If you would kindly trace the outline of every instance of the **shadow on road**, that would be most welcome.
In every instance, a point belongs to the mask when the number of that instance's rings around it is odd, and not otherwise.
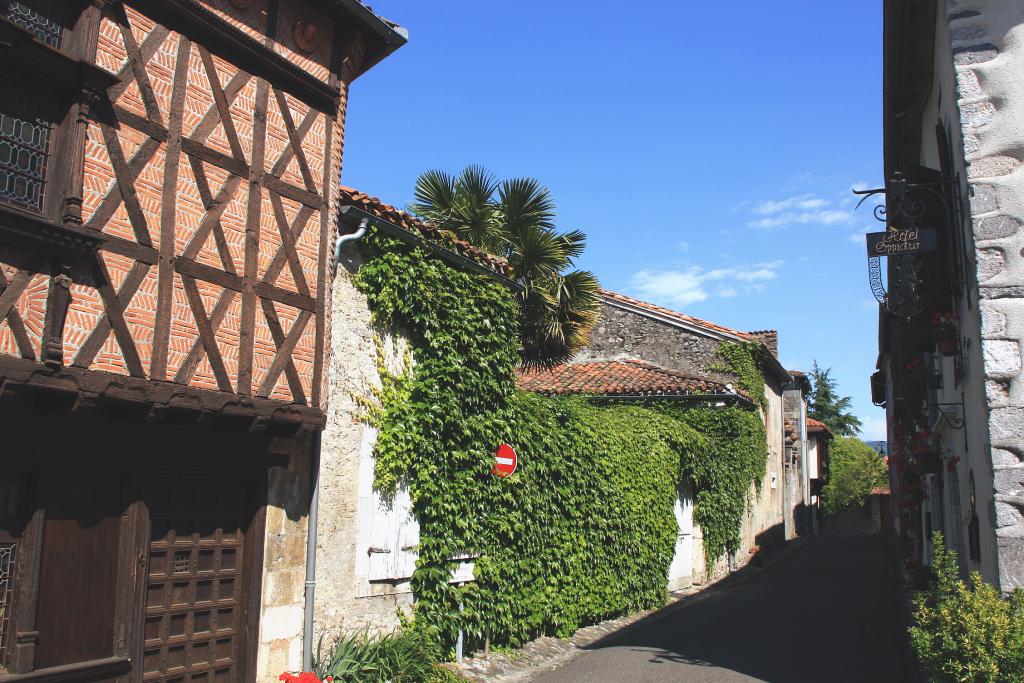
[[[538,680],[545,681],[750,681],[791,682],[812,681],[905,682],[904,633],[900,616],[897,565],[886,536],[818,536],[809,538],[803,547],[761,570],[731,582],[703,600],[653,618],[624,633],[611,636],[586,648],[588,652],[562,669]]]

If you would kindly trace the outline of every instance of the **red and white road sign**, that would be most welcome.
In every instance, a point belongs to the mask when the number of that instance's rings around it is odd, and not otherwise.
[[[492,469],[491,472],[501,478],[505,478],[513,474],[517,468],[517,455],[514,449],[510,445],[502,443],[497,449],[495,455],[495,464]]]

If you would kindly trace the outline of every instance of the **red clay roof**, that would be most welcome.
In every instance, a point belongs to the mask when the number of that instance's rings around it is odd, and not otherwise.
[[[891,491],[889,487],[876,487],[871,490],[870,495],[891,495]]]
[[[385,203],[379,199],[349,187],[340,186],[340,206],[355,206],[376,217],[400,227],[428,241],[442,245],[504,276],[508,276],[508,264],[505,259],[488,253],[462,240],[456,239],[449,233],[432,224],[426,223],[403,211]]]
[[[731,335],[747,340],[756,341],[755,336],[749,333],[735,330],[704,320],[618,293],[602,289],[601,294],[606,300],[630,305],[639,308],[691,325],[702,328],[715,333]]]
[[[809,434],[820,433],[825,433],[831,438],[833,434],[830,428],[823,423],[813,418],[807,417],[807,431]]]
[[[667,396],[733,393],[745,398],[749,398],[744,392],[734,389],[730,390],[723,384],[705,379],[691,377],[638,360],[622,360],[618,361],[601,361],[560,365],[550,369],[520,370],[517,377],[517,385],[520,389],[547,394],[578,394],[596,396],[622,395],[637,396]]]

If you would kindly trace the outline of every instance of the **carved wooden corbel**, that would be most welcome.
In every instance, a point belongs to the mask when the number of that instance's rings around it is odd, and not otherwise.
[[[70,269],[67,265],[59,262],[54,264],[53,273],[50,280],[42,343],[42,362],[49,367],[58,368],[63,367],[63,332],[68,311],[71,301],[70,288],[72,284],[72,279],[67,273]]]

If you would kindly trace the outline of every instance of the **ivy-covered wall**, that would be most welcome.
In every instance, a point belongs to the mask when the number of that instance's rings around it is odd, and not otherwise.
[[[679,482],[684,476],[696,484],[694,516],[703,529],[708,562],[737,547],[749,490],[764,474],[765,450],[764,425],[757,410],[738,406],[723,408],[671,402],[640,404],[593,403],[580,398],[550,398],[517,391],[514,384],[518,340],[517,307],[513,293],[489,278],[455,269],[404,243],[373,233],[361,243],[366,260],[356,277],[380,331],[401,330],[416,361],[397,373],[380,367],[383,387],[366,407],[365,418],[380,431],[376,444],[376,485],[385,492],[407,482],[420,526],[419,560],[413,579],[417,621],[436,626],[450,639],[460,623],[473,639],[516,644],[543,633],[570,634],[579,626],[618,614],[662,605],[677,530],[673,510]],[[519,453],[519,472],[504,481],[489,474],[496,445],[510,442]],[[475,582],[460,588],[449,584],[453,555],[476,554]]]

